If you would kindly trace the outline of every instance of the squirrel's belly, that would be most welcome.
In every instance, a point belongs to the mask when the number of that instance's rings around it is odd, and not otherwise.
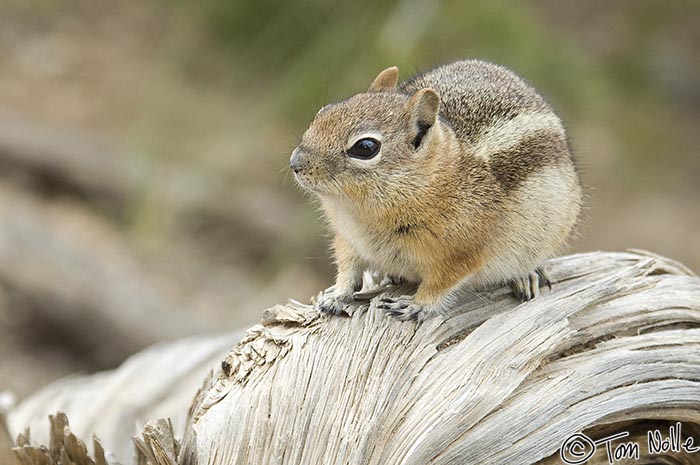
[[[422,277],[416,258],[410,252],[407,248],[384,237],[373,237],[373,235],[365,233],[355,236],[354,244],[358,252],[369,265],[372,271],[382,274],[400,277],[415,282],[419,282]]]
[[[380,273],[393,276],[400,277],[412,282],[420,282],[422,279],[422,274],[413,257],[408,256],[404,251],[388,247],[377,255],[372,265]]]
[[[333,215],[336,229],[352,246],[355,251],[367,264],[370,271],[403,278],[412,282],[420,282],[423,277],[422,267],[426,262],[425,257],[416,252],[416,245],[406,238],[398,235],[396,230],[384,228],[375,223],[367,223],[360,221],[344,209],[338,208]]]

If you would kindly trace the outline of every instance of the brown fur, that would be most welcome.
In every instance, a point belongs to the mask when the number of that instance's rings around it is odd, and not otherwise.
[[[539,131],[525,138],[515,147],[495,153],[490,156],[490,166],[491,170],[503,189],[507,192],[517,187],[534,172],[541,170],[544,166],[570,162],[567,158],[562,158],[562,154],[568,153],[567,143],[562,135],[544,131]]]

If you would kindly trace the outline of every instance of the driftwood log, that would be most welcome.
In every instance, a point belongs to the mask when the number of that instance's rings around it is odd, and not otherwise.
[[[43,125],[31,122],[3,111],[0,115],[0,178],[11,178],[15,181],[30,183],[33,190],[40,192],[58,192],[93,202],[103,208],[119,211],[125,207],[128,197],[134,195],[142,176],[133,159],[127,159],[125,155],[102,141],[87,134]]]
[[[673,444],[700,446],[700,279],[680,264],[645,252],[580,254],[552,260],[547,267],[556,285],[534,300],[520,305],[505,288],[466,294],[448,319],[436,318],[419,324],[394,320],[376,310],[374,299],[356,303],[349,318],[322,316],[311,306],[292,303],[265,311],[261,325],[253,327],[208,376],[190,408],[183,437],[167,420],[150,420],[135,440],[138,464],[170,465],[295,464],[496,464],[565,463],[608,464],[605,444],[592,442],[624,433],[628,436],[610,441],[612,454],[638,443],[639,459],[617,463],[700,464],[700,454],[692,449],[649,452],[649,432],[659,431],[660,438],[673,438]],[[13,453],[18,464],[88,464],[87,449],[70,433],[65,416],[53,416],[49,449],[31,445],[28,431],[19,435]],[[121,386],[139,397],[141,390],[167,392],[178,387],[177,376],[162,380],[162,375],[180,368],[168,359],[136,377],[106,375],[104,389]],[[10,415],[10,428],[15,435],[56,408],[50,396],[67,396],[59,389],[47,390],[38,398],[29,398]],[[90,415],[117,415],[122,406],[105,396]],[[185,412],[186,405],[170,405],[169,409],[151,408],[166,416]],[[109,463],[97,441],[93,453],[97,464]],[[65,409],[77,423],[85,411]],[[83,428],[78,436],[88,442],[90,432]],[[77,382],[69,395],[79,395],[82,388]],[[35,404],[32,415],[19,414]],[[407,292],[392,287],[386,293]],[[121,425],[133,419],[126,414]]]
[[[168,417],[174,426],[174,432],[179,438],[183,435],[187,418],[187,409],[208,373],[218,366],[231,347],[245,335],[245,331],[237,331],[219,336],[193,337],[170,343],[158,344],[128,359],[116,370],[88,376],[75,376],[53,383],[36,393],[12,410],[8,418],[11,431],[15,437],[29,427],[33,442],[48,445],[51,441],[46,425],[47,415],[60,411],[70,416],[72,432],[87,443],[96,434],[107,452],[124,463],[131,458],[133,447],[132,438],[150,419]]]
[[[123,237],[102,221],[71,205],[48,205],[7,186],[0,185],[0,291],[12,297],[8,307],[23,310],[23,318],[30,318],[35,326],[44,325],[46,333],[64,335],[65,343],[101,361],[98,365],[114,366],[135,350],[140,350],[159,341],[181,337],[199,327],[195,318],[183,310],[179,310],[172,296],[136,258]]]

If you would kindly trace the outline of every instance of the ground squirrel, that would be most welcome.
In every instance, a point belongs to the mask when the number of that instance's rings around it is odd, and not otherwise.
[[[367,90],[339,103],[327,105],[318,112],[291,157],[290,166],[299,185],[318,195],[335,235],[334,249],[338,270],[336,283],[317,303],[322,312],[340,313],[353,298],[353,294],[362,288],[364,271],[418,283],[416,295],[383,299],[378,306],[401,319],[423,319],[446,311],[458,290],[510,283],[515,295],[525,301],[537,296],[541,285],[550,283],[540,264],[563,246],[577,220],[581,202],[581,189],[561,121],[545,101],[532,87],[506,68],[478,60],[466,60],[443,65],[398,84],[399,71],[395,66],[382,71]]]

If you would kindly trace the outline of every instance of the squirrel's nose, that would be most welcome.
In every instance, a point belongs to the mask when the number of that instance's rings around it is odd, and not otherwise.
[[[290,160],[290,167],[296,174],[303,170],[306,165],[306,153],[297,147],[292,153]]]

